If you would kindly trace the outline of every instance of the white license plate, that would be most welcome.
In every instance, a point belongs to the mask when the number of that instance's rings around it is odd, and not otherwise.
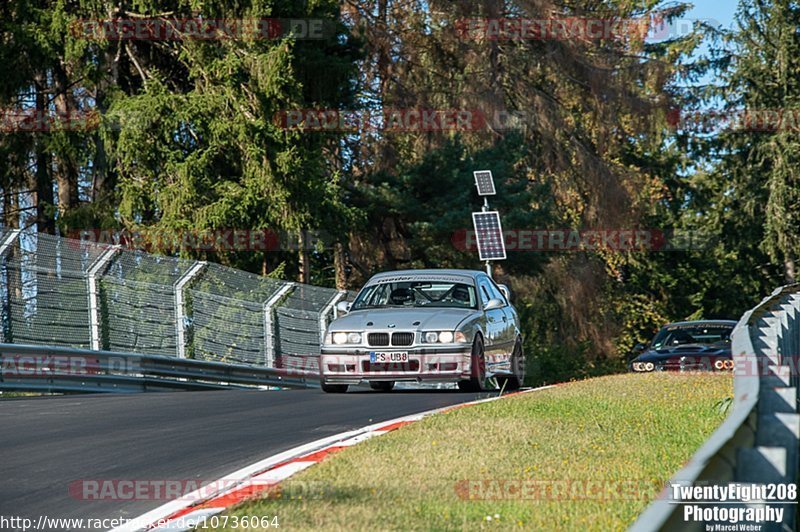
[[[409,356],[407,352],[370,352],[370,363],[401,363],[409,361]]]

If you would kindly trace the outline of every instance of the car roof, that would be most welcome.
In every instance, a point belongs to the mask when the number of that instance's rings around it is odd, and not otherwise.
[[[711,320],[699,320],[685,321],[669,323],[663,326],[664,327],[685,326],[696,325],[705,325],[709,326],[718,325],[722,325],[735,326],[737,322],[736,320],[713,319]]]
[[[480,276],[486,276],[485,272],[476,270],[456,269],[407,269],[405,270],[397,270],[382,272],[375,275],[370,278],[367,284],[395,277],[436,277],[440,276],[459,277],[467,278],[475,280]]]

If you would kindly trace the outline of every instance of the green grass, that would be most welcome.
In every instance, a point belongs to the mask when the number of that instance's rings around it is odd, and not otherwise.
[[[618,375],[587,380],[436,415],[383,436],[377,437],[341,452],[290,479],[293,485],[323,486],[321,497],[275,498],[249,502],[232,509],[230,516],[278,516],[281,530],[463,530],[500,529],[552,530],[618,530],[627,527],[657,494],[658,490],[690,457],[726,416],[719,402],[732,395],[731,374],[658,374]],[[607,496],[607,500],[537,500],[515,498],[508,500],[471,500],[456,488],[465,481],[481,481],[483,486],[498,486],[493,480],[564,480],[635,484],[635,492],[646,494],[633,499]]]

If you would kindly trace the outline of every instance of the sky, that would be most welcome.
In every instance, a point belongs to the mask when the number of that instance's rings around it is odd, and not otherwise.
[[[716,21],[726,28],[731,28],[733,23],[735,12],[738,4],[738,0],[689,0],[689,3],[694,4],[694,8],[687,13],[686,17],[692,19],[711,19]]]
[[[691,23],[697,20],[703,20],[710,24],[726,29],[734,29],[734,17],[739,3],[738,0],[688,0],[694,7],[689,10],[683,18],[685,22],[684,28],[691,29]],[[694,51],[694,57],[699,57],[707,54],[709,45],[706,41]],[[712,82],[714,78],[714,73],[708,72],[701,79],[696,82],[701,85]]]

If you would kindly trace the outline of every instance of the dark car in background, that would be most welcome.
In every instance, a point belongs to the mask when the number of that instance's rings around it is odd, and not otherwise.
[[[649,344],[638,344],[634,351],[634,357],[628,368],[634,372],[667,371],[721,371],[732,370],[734,366],[731,350],[731,334],[737,322],[732,320],[702,320],[671,323],[666,325],[660,330]]]

